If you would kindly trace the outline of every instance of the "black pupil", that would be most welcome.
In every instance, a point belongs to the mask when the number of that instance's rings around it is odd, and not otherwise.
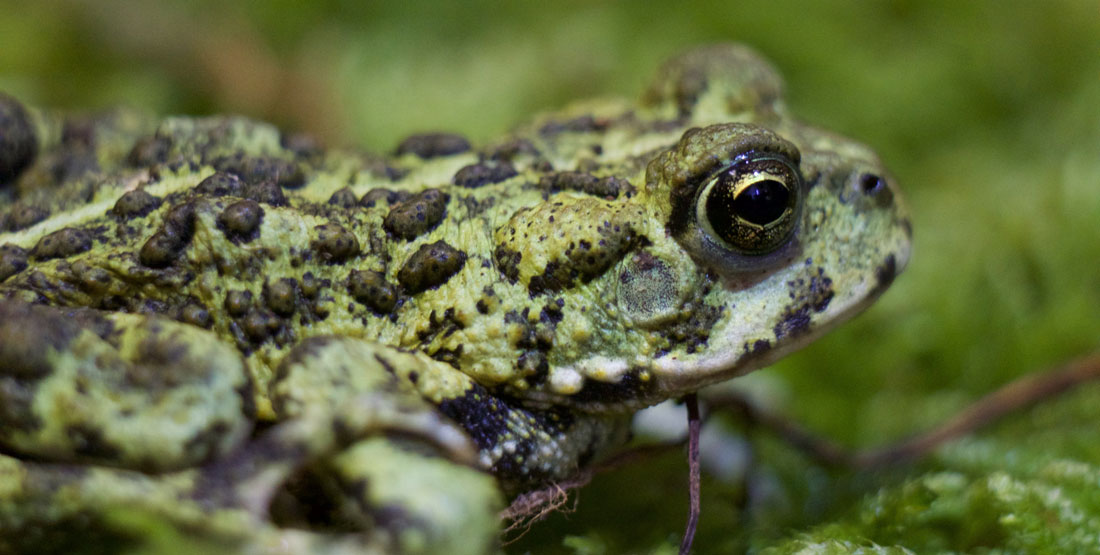
[[[741,218],[751,223],[762,226],[772,223],[782,215],[788,206],[790,192],[781,182],[771,179],[766,179],[754,183],[743,189],[733,200],[733,210]]]

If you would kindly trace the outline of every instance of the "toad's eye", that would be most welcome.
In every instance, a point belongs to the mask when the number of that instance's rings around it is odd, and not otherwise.
[[[790,162],[783,157],[769,154],[754,155],[750,153],[724,168],[700,188],[695,205],[695,218],[706,234],[727,248],[743,254],[766,254],[779,248],[789,239],[797,224],[802,203],[802,187],[800,175]]]

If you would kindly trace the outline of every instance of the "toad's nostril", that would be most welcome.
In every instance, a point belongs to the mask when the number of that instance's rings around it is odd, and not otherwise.
[[[861,175],[859,181],[860,190],[865,194],[874,194],[880,192],[886,188],[885,180],[879,175],[868,173]]]

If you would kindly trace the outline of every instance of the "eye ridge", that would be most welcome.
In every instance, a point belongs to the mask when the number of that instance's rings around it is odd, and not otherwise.
[[[740,158],[721,170],[701,188],[696,204],[696,218],[705,233],[732,250],[746,254],[765,254],[782,246],[790,237],[797,221],[797,212],[801,205],[801,181],[799,173],[788,161],[769,156],[757,158]]]

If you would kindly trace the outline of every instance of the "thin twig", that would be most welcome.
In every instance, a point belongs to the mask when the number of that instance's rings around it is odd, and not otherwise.
[[[1071,362],[1055,370],[1030,374],[1007,384],[982,398],[935,428],[906,440],[880,447],[854,451],[815,435],[790,420],[757,407],[746,398],[735,394],[725,394],[709,397],[705,400],[710,408],[734,408],[743,412],[750,421],[771,430],[789,443],[825,465],[863,469],[908,461],[922,457],[947,442],[972,433],[1003,417],[1065,392],[1083,383],[1100,377],[1100,352]]]
[[[700,500],[701,480],[699,440],[702,422],[700,416],[697,396],[694,392],[685,396],[683,400],[688,412],[688,453],[689,475],[689,513],[686,528],[679,551],[680,555],[687,555],[690,551],[701,511]]]

